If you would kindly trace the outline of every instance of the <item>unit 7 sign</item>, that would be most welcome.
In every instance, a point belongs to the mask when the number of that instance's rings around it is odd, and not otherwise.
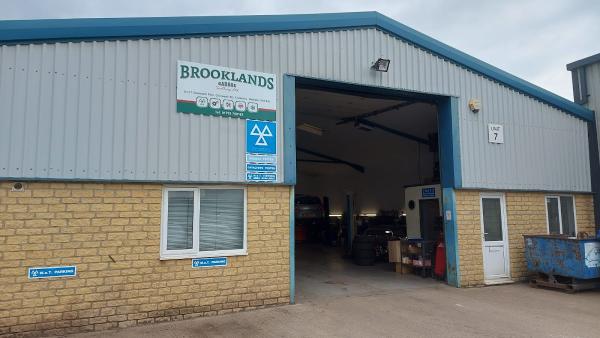
[[[503,126],[498,124],[488,124],[488,142],[491,143],[502,144],[504,143],[503,130]]]

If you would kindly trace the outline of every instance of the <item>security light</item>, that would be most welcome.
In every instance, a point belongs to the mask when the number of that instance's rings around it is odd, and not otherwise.
[[[372,68],[373,69],[376,71],[383,72],[388,72],[389,67],[390,63],[390,60],[388,59],[379,58],[373,65]]]
[[[481,103],[479,99],[473,98],[469,100],[468,104],[469,108],[473,113],[477,113],[480,111],[481,107]]]

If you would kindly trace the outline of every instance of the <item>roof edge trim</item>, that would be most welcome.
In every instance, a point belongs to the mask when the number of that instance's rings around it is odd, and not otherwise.
[[[231,16],[183,17],[63,19],[0,21],[0,44],[15,44],[48,42],[160,37],[261,33],[327,30],[374,27],[429,51],[443,58],[507,86],[526,95],[530,96],[586,121],[593,121],[594,113],[584,107],[447,45],[377,12],[354,12],[347,13]]]
[[[566,65],[567,70],[571,71],[577,68],[583,67],[591,64],[598,63],[600,62],[600,53],[597,54],[593,55],[592,55],[588,57],[575,61]]]

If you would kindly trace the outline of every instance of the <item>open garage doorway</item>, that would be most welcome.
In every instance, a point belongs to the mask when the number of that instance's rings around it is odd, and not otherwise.
[[[367,292],[373,290],[419,287],[437,285],[445,278],[445,262],[438,138],[438,103],[424,96],[383,95],[310,84],[296,86],[296,141],[297,183],[295,190],[295,268],[297,299],[303,301],[330,295],[338,295]]]

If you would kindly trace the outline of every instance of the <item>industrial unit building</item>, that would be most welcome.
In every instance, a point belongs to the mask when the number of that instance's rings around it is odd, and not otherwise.
[[[427,230],[412,225],[409,213],[427,207],[439,220],[446,252],[446,283],[461,287],[516,281],[527,276],[523,254],[523,234],[560,233],[571,236],[595,232],[594,200],[598,154],[593,112],[374,12],[356,13],[266,16],[45,20],[0,22],[0,279],[5,298],[0,302],[0,334],[53,333],[95,330],[229,312],[294,302],[296,274],[296,194],[330,197],[328,215],[345,215],[347,241],[351,243],[355,220],[392,208],[407,213],[407,236],[424,237]],[[419,204],[419,199],[438,198],[439,205]],[[404,194],[408,186],[418,186],[414,198]]]
[[[571,63],[566,66],[572,75],[573,93],[575,102],[595,112],[600,111],[600,53]],[[596,120],[596,133],[598,129],[598,123]]]

